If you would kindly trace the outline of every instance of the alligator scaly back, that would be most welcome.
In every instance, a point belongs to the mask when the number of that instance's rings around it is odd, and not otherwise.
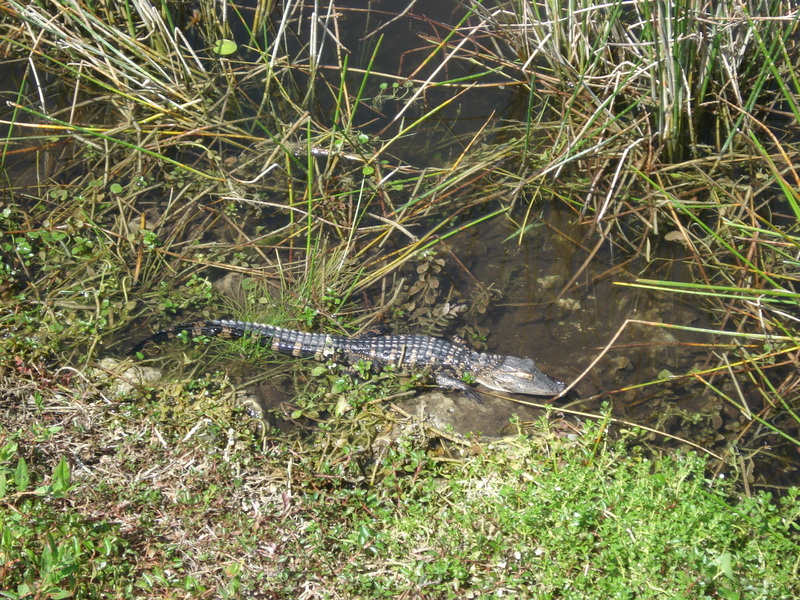
[[[315,333],[306,333],[265,324],[227,320],[211,320],[203,322],[180,324],[172,328],[155,333],[149,340],[162,341],[172,339],[181,332],[187,332],[194,336],[220,337],[234,339],[253,333],[261,344],[277,352],[297,357],[312,357],[321,361],[336,360],[353,366],[360,361],[370,361],[376,371],[392,364],[398,371],[415,371],[428,370],[441,388],[459,390],[477,401],[481,401],[480,396],[464,380],[473,381],[502,392],[547,396],[553,396],[563,391],[565,385],[550,378],[539,370],[532,359],[477,352],[464,343],[455,343],[444,339],[418,335],[367,335],[353,338]],[[139,351],[146,341],[133,349]]]
[[[161,342],[170,340],[185,332],[194,337],[217,337],[225,339],[239,339],[249,334],[254,335],[262,346],[268,346],[275,352],[296,357],[313,357],[318,360],[327,360],[333,357],[337,348],[349,338],[341,336],[331,336],[326,334],[308,333],[265,324],[227,320],[210,320],[192,323],[182,323],[168,329],[158,331],[136,348],[137,351],[148,341]]]

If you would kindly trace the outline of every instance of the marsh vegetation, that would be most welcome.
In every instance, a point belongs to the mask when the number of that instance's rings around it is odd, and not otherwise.
[[[798,145],[797,8],[792,2],[472,2],[194,2],[7,0],[1,7],[3,185],[0,200],[0,519],[0,589],[5,597],[455,597],[485,595],[579,598],[789,598],[798,595],[797,475],[800,469],[797,284],[800,260]],[[337,369],[282,360],[255,344],[178,344],[132,356],[130,349],[154,330],[176,322],[227,316],[353,336],[383,322],[397,331],[463,336],[476,346],[538,358],[544,370],[573,385],[573,394],[549,404],[495,397],[479,408],[460,398],[420,399],[419,382],[392,373],[355,378]]]

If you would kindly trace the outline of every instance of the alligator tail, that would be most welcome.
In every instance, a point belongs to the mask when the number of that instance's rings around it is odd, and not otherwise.
[[[239,339],[250,333],[255,334],[260,344],[271,347],[273,351],[298,357],[307,356],[314,356],[320,359],[332,357],[338,349],[343,337],[301,332],[264,324],[229,320],[208,320],[192,323],[182,323],[168,329],[161,330],[139,343],[132,349],[132,353],[139,353],[149,342],[162,342],[174,339],[181,333],[186,332],[192,337],[217,337],[225,339]]]
[[[157,331],[150,337],[150,341],[155,342],[164,342],[174,339],[184,332],[188,334],[191,338],[204,337],[218,337],[226,339],[236,339],[241,338],[244,334],[246,330],[227,327],[220,323],[215,321],[201,321],[192,323],[181,323],[167,329]]]
[[[184,332],[188,334],[192,337],[220,337],[230,339],[240,338],[244,334],[244,330],[235,330],[232,328],[227,328],[215,321],[201,321],[190,323],[180,323],[167,329],[160,330],[139,342],[132,348],[131,353],[135,354],[142,351],[144,347],[151,343],[159,343],[169,341],[174,339]]]

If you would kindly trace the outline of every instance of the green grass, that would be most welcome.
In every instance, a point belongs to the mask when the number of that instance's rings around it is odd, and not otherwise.
[[[335,569],[343,579],[353,578],[342,593],[375,597],[408,592],[437,597],[458,597],[460,592],[521,594],[533,597],[602,598],[612,597],[655,598],[669,592],[673,597],[789,597],[796,591],[797,547],[789,536],[790,517],[775,530],[762,529],[762,523],[781,513],[762,495],[731,508],[722,484],[710,484],[703,476],[703,461],[692,455],[667,456],[656,462],[641,459],[622,445],[594,459],[584,443],[544,454],[527,440],[519,440],[513,450],[493,448],[491,455],[437,479],[422,477],[402,495],[370,493],[360,497],[347,494],[345,507],[361,504],[346,532],[334,531],[323,538],[326,546],[342,549],[332,562],[343,561],[346,566]],[[797,499],[788,500],[789,515],[798,510]],[[384,572],[378,579],[365,574]],[[357,516],[368,511],[369,519]]]
[[[209,394],[195,398],[191,410],[181,410],[179,398],[161,393],[157,403],[136,403],[113,414],[92,403],[83,408],[117,443],[99,462],[89,461],[70,473],[65,461],[46,450],[75,436],[82,421],[77,412],[60,427],[32,431],[53,410],[28,406],[27,426],[13,433],[4,429],[0,473],[7,485],[2,499],[3,594],[13,599],[29,593],[76,598],[219,595],[227,597],[260,591],[292,598],[312,585],[320,597],[378,597],[410,594],[423,598],[455,598],[467,594],[504,594],[540,598],[660,598],[790,598],[798,593],[800,499],[795,490],[776,501],[764,492],[742,499],[725,479],[708,480],[702,458],[683,451],[649,460],[623,442],[609,443],[600,425],[566,437],[546,421],[531,427],[528,434],[483,447],[483,453],[464,462],[440,461],[421,448],[410,421],[397,444],[382,450],[338,444],[341,458],[320,460],[314,451],[295,452],[290,439],[274,440],[257,452],[245,436],[207,422],[200,409],[220,401],[220,394],[207,387]],[[367,462],[375,460],[382,476],[371,486],[360,473]],[[152,424],[113,434],[114,425],[132,421]],[[162,413],[164,402],[176,407],[167,419]],[[159,439],[144,433],[159,429]]]

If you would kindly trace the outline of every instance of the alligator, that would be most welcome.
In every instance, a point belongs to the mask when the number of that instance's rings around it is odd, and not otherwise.
[[[458,390],[471,399],[482,402],[480,395],[466,382],[475,382],[491,389],[502,392],[542,396],[554,396],[566,389],[564,384],[549,377],[540,371],[532,359],[478,352],[461,340],[448,341],[444,339],[420,335],[385,335],[375,332],[352,338],[318,333],[307,333],[265,324],[232,320],[208,320],[195,323],[185,323],[157,332],[148,340],[157,342],[172,339],[184,331],[195,337],[203,336],[236,339],[253,334],[263,346],[267,346],[276,352],[297,357],[312,357],[319,361],[343,362],[351,366],[368,361],[372,369],[378,371],[392,364],[399,371],[410,372],[427,370],[441,389]]]

